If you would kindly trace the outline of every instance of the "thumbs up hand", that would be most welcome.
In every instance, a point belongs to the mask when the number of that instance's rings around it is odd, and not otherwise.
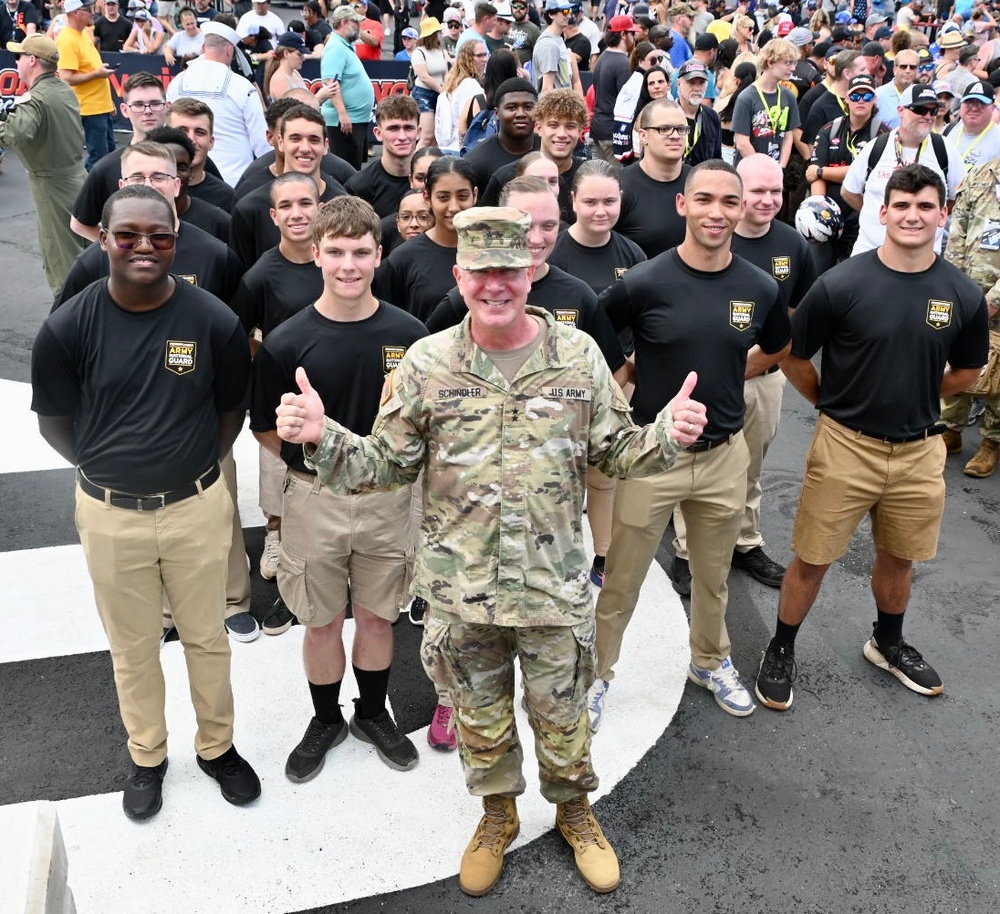
[[[319,444],[322,440],[325,429],[325,408],[319,395],[311,385],[305,370],[301,366],[296,369],[295,379],[301,393],[284,393],[276,410],[277,420],[277,433],[282,440],[297,444]]]
[[[690,398],[699,379],[694,371],[688,373],[679,391],[668,404],[673,420],[673,437],[684,447],[694,444],[703,433],[707,422],[706,407],[701,403]]]

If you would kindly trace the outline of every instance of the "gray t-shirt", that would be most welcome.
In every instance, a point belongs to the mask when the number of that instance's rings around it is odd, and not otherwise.
[[[733,133],[748,136],[755,151],[766,154],[778,161],[783,137],[800,126],[800,118],[795,98],[789,90],[779,86],[776,93],[765,93],[755,85],[746,89],[737,99],[733,114],[732,127]],[[737,151],[733,164],[738,164],[742,157]],[[766,107],[762,102],[762,95],[766,102]]]
[[[572,88],[572,67],[570,62],[568,49],[562,38],[546,30],[541,34],[536,43],[533,51],[532,60],[533,80],[537,89],[541,90],[543,75],[550,73],[555,73],[554,88]]]

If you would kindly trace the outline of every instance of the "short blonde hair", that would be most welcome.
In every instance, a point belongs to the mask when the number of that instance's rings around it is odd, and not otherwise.
[[[801,57],[798,47],[787,39],[781,38],[774,38],[761,49],[758,55],[758,67],[761,72],[776,63],[797,63]]]

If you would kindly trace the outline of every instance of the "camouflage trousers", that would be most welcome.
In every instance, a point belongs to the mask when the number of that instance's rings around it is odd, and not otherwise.
[[[960,431],[967,425],[974,397],[970,394],[963,393],[943,399],[941,419],[950,429]],[[1000,441],[1000,398],[989,397],[982,398],[985,408],[980,431],[982,437]]]
[[[439,692],[448,692],[452,700],[461,762],[469,791],[474,796],[502,795],[517,796],[524,792],[523,753],[514,718],[514,661],[520,660],[530,724],[533,729],[542,795],[552,803],[563,803],[596,789],[599,781],[591,764],[589,719],[586,706],[588,691],[594,679],[594,622],[579,625],[514,628],[463,622],[459,617],[432,609],[426,618],[421,653],[424,668]]]

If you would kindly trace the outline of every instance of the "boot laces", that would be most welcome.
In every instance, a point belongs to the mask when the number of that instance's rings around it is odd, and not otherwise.
[[[484,804],[484,815],[481,820],[475,836],[477,845],[495,853],[502,849],[505,832],[508,821],[506,810],[501,798],[497,797],[486,797]]]
[[[596,826],[596,821],[588,808],[581,799],[567,802],[563,807],[562,822],[578,842],[581,851],[590,846],[597,846],[601,844],[601,837]]]

